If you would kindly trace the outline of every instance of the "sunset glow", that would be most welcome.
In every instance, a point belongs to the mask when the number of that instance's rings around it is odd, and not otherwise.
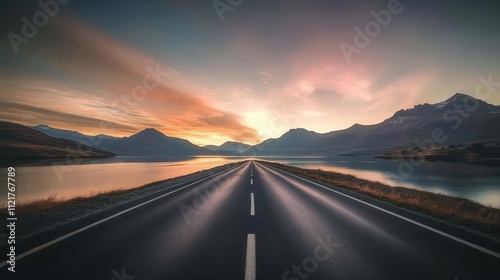
[[[447,5],[435,4],[439,14],[416,2],[401,2],[403,12],[392,15],[391,22],[358,53],[352,54],[350,64],[339,47],[342,42],[353,43],[356,26],[363,27],[374,19],[370,12],[384,10],[388,1],[372,1],[368,4],[355,4],[348,1],[332,1],[326,6],[314,2],[274,3],[246,1],[220,21],[210,2],[178,1],[163,1],[150,6],[138,2],[110,7],[94,3],[74,3],[66,6],[26,44],[19,44],[17,55],[8,39],[1,42],[0,118],[27,125],[46,124],[57,128],[77,130],[83,133],[127,136],[151,126],[170,136],[185,138],[196,144],[218,144],[231,140],[255,144],[271,137],[278,137],[291,128],[302,127],[321,133],[345,128],[357,123],[368,124],[378,123],[391,116],[397,110],[411,107],[415,104],[439,102],[459,91],[473,95],[480,75],[498,77],[500,61],[494,50],[500,49],[500,40],[496,34],[499,23],[482,21],[486,16],[472,12],[480,6],[456,2],[453,13],[447,13]],[[23,15],[29,17],[30,10],[13,10],[1,32],[21,33]],[[102,130],[99,125],[102,120],[113,122],[112,128]],[[500,104],[500,95],[490,95],[489,103]],[[468,11],[466,22],[455,14]],[[285,6],[288,13],[278,13]]]

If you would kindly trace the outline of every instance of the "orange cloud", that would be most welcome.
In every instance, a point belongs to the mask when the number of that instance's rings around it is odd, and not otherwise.
[[[238,115],[221,110],[212,105],[210,100],[199,97],[204,90],[168,66],[136,50],[127,47],[106,35],[95,30],[73,18],[60,18],[54,26],[48,29],[45,40],[36,42],[32,52],[49,60],[79,81],[88,83],[91,87],[111,93],[106,95],[96,92],[92,94],[105,101],[109,104],[101,108],[110,112],[109,118],[123,122],[136,120],[126,125],[141,129],[145,127],[145,123],[159,123],[159,128],[170,136],[198,138],[205,138],[204,134],[218,135],[222,137],[250,143],[260,143],[260,137],[255,130],[242,124],[242,120]],[[141,120],[141,116],[149,116],[148,122]]]

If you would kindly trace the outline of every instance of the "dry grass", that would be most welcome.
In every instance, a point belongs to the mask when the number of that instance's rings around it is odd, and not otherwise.
[[[138,189],[136,188],[132,189],[117,189],[105,192],[92,192],[87,195],[76,196],[72,197],[60,196],[57,194],[53,194],[43,198],[17,201],[16,208],[16,213],[21,214],[27,212],[41,211],[49,209],[56,207],[81,203],[85,203],[90,200],[99,197],[103,197],[117,195],[123,193],[132,191]],[[0,206],[0,211],[5,212],[7,209],[4,203],[3,205]]]
[[[318,181],[334,185],[385,201],[426,214],[453,222],[459,225],[475,229],[492,235],[497,238],[500,237],[500,209],[485,206],[467,199],[448,196],[419,190],[400,187],[394,187],[378,182],[361,179],[351,175],[321,170],[304,169],[276,163],[261,162],[277,168]]]

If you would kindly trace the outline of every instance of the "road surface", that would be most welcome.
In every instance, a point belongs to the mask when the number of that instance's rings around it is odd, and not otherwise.
[[[105,280],[204,279],[287,279],[291,280],[310,279],[500,279],[500,257],[497,244],[461,230],[449,227],[359,195],[336,188],[328,189],[317,184],[250,160],[235,168],[144,201],[131,207],[73,225],[18,244],[18,256],[15,273],[9,272],[6,265],[2,263],[0,279],[101,279]]]

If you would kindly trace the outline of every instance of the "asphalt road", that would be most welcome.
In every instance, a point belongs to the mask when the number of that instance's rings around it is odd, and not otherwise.
[[[16,273],[9,272],[4,262],[1,268],[0,279],[93,279],[114,280],[195,279],[290,279],[461,279],[500,279],[500,258],[498,244],[474,235],[340,189],[328,189],[314,183],[254,162],[248,162],[236,168],[146,201],[109,216],[81,223],[69,229],[56,231],[42,238],[20,244],[18,254],[32,250],[16,261]]]

